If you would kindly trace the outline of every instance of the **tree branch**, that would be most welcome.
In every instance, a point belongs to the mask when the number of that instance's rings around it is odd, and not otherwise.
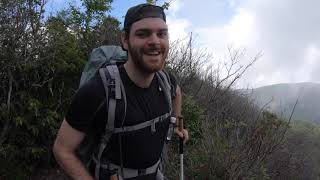
[[[3,144],[6,139],[6,137],[8,133],[10,128],[9,129],[10,125],[10,120],[11,108],[10,110],[11,102],[12,89],[13,83],[13,77],[10,70],[9,70],[8,74],[9,78],[9,88],[7,98],[7,104],[6,102],[7,108],[7,119],[5,119],[5,123],[3,128],[1,132],[0,139],[0,147]]]

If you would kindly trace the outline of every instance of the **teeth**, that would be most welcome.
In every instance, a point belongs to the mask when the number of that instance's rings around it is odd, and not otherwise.
[[[161,53],[157,51],[152,51],[154,52],[149,52],[145,54],[152,55],[159,55]]]

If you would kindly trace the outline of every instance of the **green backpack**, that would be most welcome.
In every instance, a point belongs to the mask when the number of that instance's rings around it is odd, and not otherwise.
[[[120,76],[118,69],[118,65],[126,62],[127,58],[127,52],[122,50],[122,48],[118,46],[102,46],[93,50],[89,59],[82,73],[79,88],[80,88],[87,82],[98,72],[101,77],[106,95],[106,99],[101,104],[107,102],[108,119],[105,128],[105,132],[100,137],[99,142],[95,142],[92,137],[86,136],[77,150],[78,157],[81,159],[84,164],[88,165],[94,161],[95,165],[95,170],[94,175],[95,179],[100,179],[100,170],[108,166],[100,162],[102,154],[106,148],[112,134],[139,130],[151,126],[150,130],[154,130],[155,124],[161,122],[171,116],[172,112],[171,89],[171,84],[169,76],[167,72],[163,70],[156,73],[160,86],[164,93],[169,106],[170,112],[167,113],[143,123],[138,124],[131,126],[127,126],[119,128],[114,127],[115,114],[117,101],[123,99],[125,105],[124,114],[126,114],[126,94]],[[158,165],[147,170],[146,173],[153,173],[159,167]],[[170,126],[168,136],[171,136],[173,128],[174,120],[170,120],[172,124]],[[137,175],[130,174],[126,178],[134,177]],[[97,112],[103,106],[101,106],[95,111]]]

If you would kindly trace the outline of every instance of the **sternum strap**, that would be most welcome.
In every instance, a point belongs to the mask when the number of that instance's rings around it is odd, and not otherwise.
[[[162,121],[166,119],[170,116],[170,113],[165,113],[167,114],[164,114],[148,121],[138,124],[131,126],[126,126],[119,128],[114,128],[114,133],[118,133],[134,131],[138,130],[151,126],[151,127],[155,125],[157,123]]]

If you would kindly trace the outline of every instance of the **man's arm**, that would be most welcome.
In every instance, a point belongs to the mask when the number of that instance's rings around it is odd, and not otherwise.
[[[174,97],[172,104],[173,102],[173,110],[176,117],[181,117],[182,103],[182,93],[179,85],[177,85],[176,90],[176,94],[175,99]],[[189,138],[188,131],[185,129],[179,130],[179,128],[176,128],[175,131],[179,137],[183,138],[185,143],[187,142]],[[179,125],[179,118],[177,118],[177,125]]]
[[[179,86],[180,85],[177,85],[176,90],[176,95],[172,102],[173,104],[172,103],[173,107],[173,111],[176,116],[181,116],[182,104],[182,97],[181,90]]]
[[[58,163],[62,168],[72,179],[77,180],[94,180],[80,160],[76,157],[75,151],[78,146],[84,138],[85,134],[73,128],[68,124],[66,120],[64,120],[60,128],[56,139],[53,148],[53,152],[56,159]]]

